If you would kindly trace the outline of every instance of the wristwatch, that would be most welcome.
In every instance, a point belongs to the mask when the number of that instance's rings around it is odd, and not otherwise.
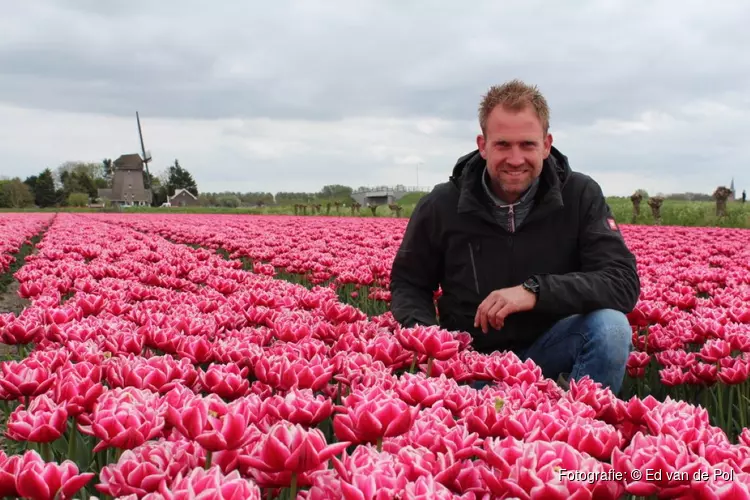
[[[532,276],[522,283],[522,287],[527,290],[533,293],[537,296],[539,295],[539,288],[540,286],[538,280]]]

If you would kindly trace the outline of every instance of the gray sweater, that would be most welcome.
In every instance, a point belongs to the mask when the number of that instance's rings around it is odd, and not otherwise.
[[[531,210],[534,204],[534,199],[538,188],[539,178],[537,177],[518,201],[512,204],[508,204],[497,196],[490,187],[489,182],[489,175],[485,167],[482,177],[482,183],[485,191],[493,203],[493,214],[498,223],[504,227],[510,232],[515,232],[520,225]]]

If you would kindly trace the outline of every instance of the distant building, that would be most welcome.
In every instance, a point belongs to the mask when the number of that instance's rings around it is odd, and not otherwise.
[[[109,202],[115,205],[128,206],[147,206],[152,204],[152,193],[150,189],[146,189],[144,185],[144,176],[143,161],[139,154],[126,154],[120,156],[113,164],[113,177],[111,189],[98,189],[98,197],[104,201]]]
[[[351,197],[357,202],[364,206],[373,206],[388,205],[397,202],[406,195],[412,192],[420,192],[420,187],[407,187],[402,185],[398,185],[394,187],[384,186],[380,186],[372,188],[363,187],[353,191]]]
[[[190,192],[185,189],[176,189],[174,195],[170,197],[168,195],[168,201],[169,205],[173,207],[178,206],[199,206],[199,199]]]

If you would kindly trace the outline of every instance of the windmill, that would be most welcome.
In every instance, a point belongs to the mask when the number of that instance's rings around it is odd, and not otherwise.
[[[143,162],[146,173],[146,177],[147,181],[144,189],[151,189],[151,178],[148,167],[148,163],[152,161],[151,152],[146,150],[144,144],[143,136],[141,126],[138,110],[136,114],[138,130],[142,153]]]
[[[153,197],[151,190],[151,179],[148,169],[148,163],[152,160],[150,152],[145,149],[141,127],[139,113],[136,112],[137,122],[142,154],[132,153],[121,154],[111,165],[112,175],[111,188],[99,189],[98,194],[100,198],[116,205],[147,205],[152,203]]]

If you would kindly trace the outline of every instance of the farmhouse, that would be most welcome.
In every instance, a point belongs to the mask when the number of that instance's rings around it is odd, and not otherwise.
[[[190,192],[185,189],[176,189],[174,195],[170,197],[168,195],[168,203],[172,206],[195,206],[199,205],[199,199]]]
[[[144,185],[144,180],[143,161],[139,154],[125,154],[116,159],[113,164],[113,174],[112,189],[98,189],[98,197],[115,205],[128,206],[138,206],[151,205],[152,201],[152,194],[150,189],[146,189]]]

